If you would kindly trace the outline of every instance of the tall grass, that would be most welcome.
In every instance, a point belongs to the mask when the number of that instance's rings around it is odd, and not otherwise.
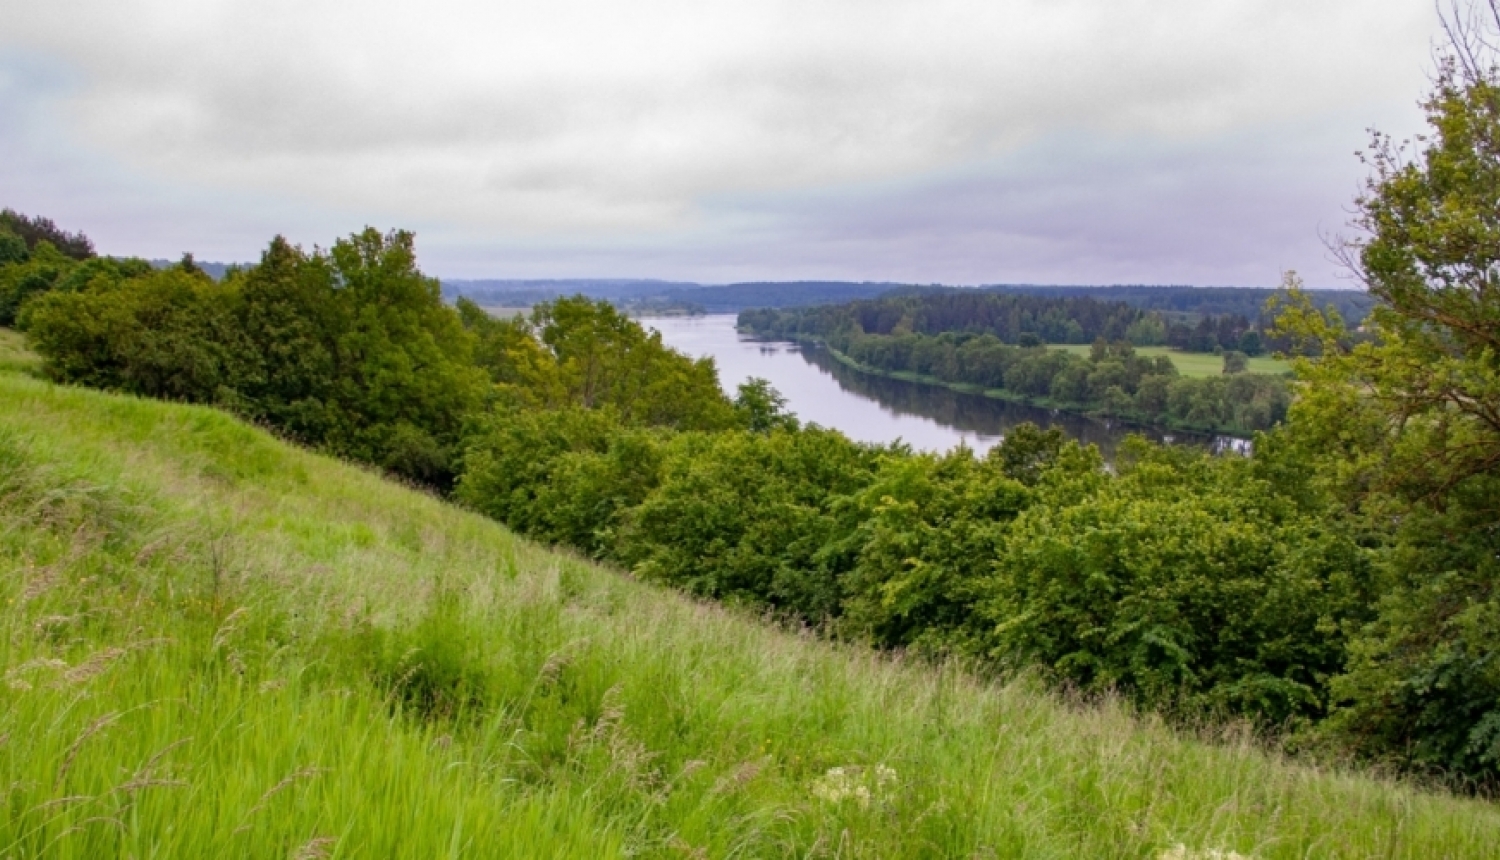
[[[13,372],[0,372],[0,780],[0,857],[1078,857],[1332,857],[1489,857],[1500,843],[1497,808],[1351,773],[1313,771],[1264,753],[1247,739],[1194,740],[1111,704],[1069,708],[1023,682],[994,684],[788,633],[516,539],[500,526],[346,465],[291,448],[216,412],[51,386]]]
[[[15,330],[0,328],[0,372],[9,371],[29,371],[40,367],[40,359],[27,348],[23,336]]]

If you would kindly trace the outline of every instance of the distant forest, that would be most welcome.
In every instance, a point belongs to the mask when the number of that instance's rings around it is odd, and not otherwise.
[[[594,299],[604,299],[617,306],[664,295],[681,289],[699,287],[696,283],[643,279],[445,279],[440,282],[443,298],[451,302],[463,297],[482,305],[509,307],[519,307],[542,303],[561,297],[581,295]]]
[[[1252,356],[1266,351],[1268,342],[1259,325],[1260,307],[1253,316],[1239,313],[1212,314],[1149,310],[1121,301],[1111,301],[1080,294],[1043,294],[947,289],[895,292],[877,299],[803,308],[743,310],[739,316],[740,327],[766,337],[823,340],[854,335],[938,335],[949,333],[992,336],[1004,345],[1033,346],[1044,344],[1085,344],[1099,340],[1145,346],[1165,345],[1191,352],[1240,351]],[[1275,294],[1270,291],[1256,291],[1262,305]]]
[[[807,281],[738,283],[721,285],[645,280],[554,280],[476,281],[446,280],[442,283],[444,296],[452,300],[462,296],[485,306],[518,307],[543,303],[563,297],[577,295],[606,300],[620,308],[634,313],[730,313],[749,307],[794,307],[839,303],[876,297],[904,287],[898,284]]]
[[[223,280],[231,271],[242,268],[247,268],[253,264],[241,263],[206,262],[195,260],[189,253],[185,259],[189,261],[192,266],[217,281]],[[180,266],[182,262],[163,259],[152,259],[149,264],[158,271]]]
[[[1194,318],[1205,315],[1246,317],[1263,327],[1266,302],[1274,291],[1257,287],[1146,286],[1140,285],[1076,286],[996,285],[981,288],[984,292],[1011,293],[1060,298],[1079,298],[1084,297],[1121,302],[1144,310],[1161,312],[1167,316],[1180,315]],[[1375,303],[1363,290],[1325,290],[1305,291],[1319,308],[1334,307],[1347,324],[1358,326]],[[929,292],[932,288],[912,288],[906,292]],[[938,288],[943,292],[953,288]]]
[[[789,308],[836,304],[887,297],[940,295],[1017,294],[1051,298],[1086,298],[1123,303],[1142,310],[1159,312],[1166,319],[1194,323],[1203,315],[1245,317],[1259,328],[1265,302],[1273,291],[1255,287],[991,285],[979,287],[899,284],[888,282],[801,281],[735,283],[720,285],[651,280],[611,279],[541,280],[449,280],[442,281],[443,295],[451,301],[463,296],[483,305],[511,307],[528,306],[575,294],[604,300],[631,312],[728,313],[754,308]],[[1312,290],[1307,293],[1319,307],[1333,306],[1351,326],[1360,323],[1371,306],[1371,299],[1359,290]]]

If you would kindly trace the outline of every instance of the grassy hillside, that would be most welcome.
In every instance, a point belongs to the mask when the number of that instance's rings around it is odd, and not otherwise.
[[[6,786],[0,857],[169,857],[1210,857],[1217,849],[1257,857],[1490,857],[1500,840],[1500,810],[1368,778],[1293,767],[1232,736],[1199,743],[1109,705],[1070,709],[1021,682],[998,686],[781,631],[518,540],[500,526],[347,465],[298,450],[217,412],[52,386],[16,371],[30,361],[9,335],[0,344],[0,784]]]
[[[26,371],[31,370],[39,366],[39,360],[36,355],[26,348],[23,336],[13,330],[0,327],[0,372],[13,371]]]
[[[1181,376],[1191,378],[1219,377],[1223,371],[1223,356],[1207,353],[1190,353],[1159,346],[1155,347],[1134,347],[1138,355],[1153,358],[1166,355],[1172,361]],[[1267,356],[1255,356],[1248,360],[1248,373],[1278,374],[1290,371],[1290,363]],[[1056,345],[1054,348],[1087,357],[1092,348],[1089,344]]]

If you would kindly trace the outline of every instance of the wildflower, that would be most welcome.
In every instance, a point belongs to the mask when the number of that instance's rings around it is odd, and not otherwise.
[[[867,809],[873,801],[885,802],[899,780],[896,771],[888,766],[881,764],[870,768],[852,766],[831,768],[822,776],[813,781],[810,790],[813,796],[830,803],[838,804],[850,799],[862,809]]]
[[[1180,843],[1157,856],[1159,860],[1255,860],[1253,856],[1243,855],[1234,851],[1226,851],[1215,849],[1188,849],[1184,844]]]

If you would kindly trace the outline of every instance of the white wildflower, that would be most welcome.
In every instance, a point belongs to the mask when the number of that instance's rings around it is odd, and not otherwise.
[[[1215,849],[1190,849],[1180,843],[1157,856],[1159,860],[1257,860],[1252,855],[1244,855],[1234,851],[1226,851]]]
[[[813,796],[830,803],[838,804],[850,799],[862,809],[866,809],[874,802],[885,802],[898,782],[898,775],[894,769],[882,764],[871,768],[856,766],[833,767],[812,782],[810,790]]]

